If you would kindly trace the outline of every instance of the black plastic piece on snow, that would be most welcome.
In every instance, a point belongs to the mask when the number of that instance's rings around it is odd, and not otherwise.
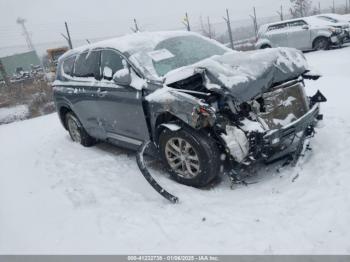
[[[137,153],[137,163],[140,170],[143,175],[148,182],[158,193],[171,202],[175,204],[179,202],[179,199],[175,196],[166,191],[163,187],[160,186],[152,176],[148,170],[144,161],[144,154],[147,148],[150,144],[150,140],[142,144],[139,149]]]

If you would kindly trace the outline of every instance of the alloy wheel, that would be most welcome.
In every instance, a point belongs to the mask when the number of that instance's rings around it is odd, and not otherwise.
[[[166,143],[165,150],[165,155],[168,163],[173,170],[181,177],[187,179],[192,179],[198,176],[200,172],[200,166],[199,159],[198,155],[196,151],[192,146],[192,145],[185,140],[181,138],[172,138]]]

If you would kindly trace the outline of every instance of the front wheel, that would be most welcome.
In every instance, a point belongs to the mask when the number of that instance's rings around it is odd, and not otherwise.
[[[209,135],[188,128],[184,128],[175,132],[165,129],[161,134],[159,140],[160,152],[163,160],[173,178],[180,183],[190,186],[201,187],[207,186],[220,172],[221,161],[220,160],[220,151],[215,141]]]
[[[324,37],[320,37],[316,39],[314,43],[314,49],[317,50],[328,50],[330,47],[330,42],[328,38]]]

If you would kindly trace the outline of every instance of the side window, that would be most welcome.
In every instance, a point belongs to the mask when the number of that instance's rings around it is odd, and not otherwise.
[[[103,74],[103,78],[109,80],[111,80],[114,74],[118,71],[124,68],[123,61],[123,57],[121,56],[116,52],[112,50],[104,50],[102,51],[101,52],[101,71]]]
[[[63,62],[63,70],[65,74],[72,76],[73,70],[75,59],[76,57],[74,56],[72,57],[71,57],[67,59]]]
[[[77,58],[75,62],[74,71],[74,76],[79,77],[94,77],[99,80],[101,74],[100,73],[100,66],[99,68],[100,62],[100,51],[91,51],[89,52],[84,52],[77,56]]]
[[[287,24],[285,23],[281,23],[283,24],[277,24],[269,26],[268,31],[268,32],[278,30],[283,29],[287,27]]]
[[[289,22],[288,25],[290,27],[301,27],[308,24],[306,22],[302,20],[298,20],[298,21]]]

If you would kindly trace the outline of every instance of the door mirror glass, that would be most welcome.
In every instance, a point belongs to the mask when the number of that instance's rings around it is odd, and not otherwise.
[[[309,26],[308,25],[304,25],[303,24],[302,29],[307,30],[309,30]]]
[[[103,70],[103,77],[106,79],[112,79],[113,77],[113,72],[111,68],[107,66],[105,66]]]
[[[126,68],[119,70],[113,75],[113,79],[114,81],[117,85],[128,86],[130,85],[132,80],[131,77],[130,69]]]

